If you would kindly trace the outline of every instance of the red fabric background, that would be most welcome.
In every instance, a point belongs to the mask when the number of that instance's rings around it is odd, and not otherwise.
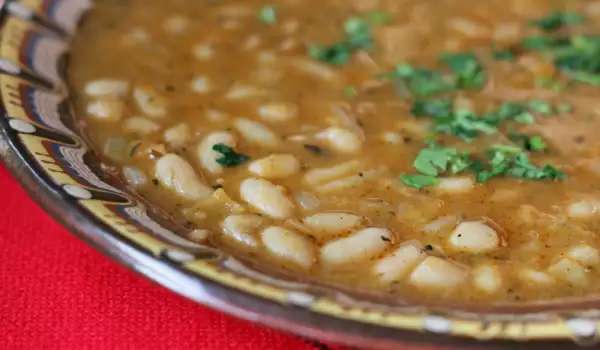
[[[103,256],[57,224],[30,199],[10,176],[0,162],[0,348],[9,350],[32,349],[137,349],[237,349],[316,349],[299,338],[238,320],[193,303],[150,282]]]

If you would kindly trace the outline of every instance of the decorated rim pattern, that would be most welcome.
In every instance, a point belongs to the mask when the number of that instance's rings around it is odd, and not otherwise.
[[[408,342],[427,344],[438,343],[464,348],[476,344],[473,340],[574,340],[580,343],[593,344],[600,341],[600,299],[582,302],[537,304],[532,306],[469,310],[389,304],[367,300],[353,293],[299,282],[276,275],[271,275],[217,249],[187,240],[176,234],[180,228],[119,183],[111,180],[100,170],[100,163],[77,129],[64,78],[70,39],[84,13],[92,6],[92,0],[0,0],[0,154],[11,171],[31,194],[35,194],[42,206],[75,233],[109,255],[168,288],[191,299],[241,317],[305,335],[375,348],[389,348]]]

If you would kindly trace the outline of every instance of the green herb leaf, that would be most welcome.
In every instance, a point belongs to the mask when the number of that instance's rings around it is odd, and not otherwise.
[[[522,148],[529,151],[536,152],[542,151],[548,147],[545,141],[539,136],[531,136],[521,133],[513,132],[509,134],[509,138],[513,141],[521,145]]]
[[[412,107],[410,111],[413,115],[418,116],[424,116],[436,118],[447,118],[451,116],[453,112],[453,103],[451,99],[443,99],[421,100],[416,99],[413,103]]]
[[[573,108],[571,105],[567,104],[558,104],[556,107],[557,112],[562,113],[567,113],[571,112]]]
[[[420,189],[427,186],[439,184],[440,180],[433,176],[423,175],[410,175],[404,174],[400,176],[400,180],[407,185],[415,188]]]
[[[452,148],[447,148],[429,147],[431,148],[422,149],[415,159],[413,165],[416,170],[425,175],[436,176],[445,171],[451,161],[457,154],[457,150]]]
[[[525,111],[515,116],[514,119],[517,122],[521,124],[526,124],[530,125],[535,123],[535,117],[532,113]]]
[[[490,123],[486,120],[475,115],[471,112],[462,110],[463,111],[457,111],[453,114],[451,119],[448,118],[435,120],[437,124],[433,127],[436,131],[459,137],[468,142],[472,141],[476,137],[483,133],[488,135],[496,133],[498,131],[494,124]]]
[[[356,96],[357,94],[357,93],[356,89],[352,86],[349,86],[349,85],[344,88],[344,93],[346,97],[346,98],[350,99]]]
[[[532,36],[526,38],[521,41],[520,46],[522,49],[529,50],[544,51],[542,50],[554,49],[568,46],[570,42],[569,38],[552,37],[536,36]]]
[[[526,145],[527,149],[536,152],[541,151],[547,148],[547,145],[543,139],[539,136],[532,136],[527,140],[527,144]]]
[[[258,19],[264,23],[269,24],[273,24],[277,23],[277,7],[275,6],[270,5],[262,8],[261,9],[257,14]]]
[[[546,32],[552,32],[557,30],[563,27],[573,25],[577,25],[581,24],[585,22],[585,18],[581,15],[577,13],[569,12],[556,12],[531,22],[531,23]]]
[[[239,153],[235,152],[232,148],[222,143],[217,144],[213,145],[212,149],[222,155],[221,157],[216,159],[216,162],[226,167],[234,167],[239,165],[249,160],[251,158],[244,154]]]
[[[568,177],[566,174],[558,170],[549,164],[546,164],[543,168],[539,168],[531,163],[526,153],[521,153],[516,158],[513,167],[509,170],[507,174],[514,177],[519,178],[532,180],[563,179]]]
[[[370,24],[364,19],[359,17],[354,16],[349,18],[344,24],[343,28],[345,37],[343,41],[329,45],[309,45],[308,50],[308,55],[318,60],[329,63],[338,65],[342,65],[347,63],[351,55],[354,51],[362,49],[369,50],[373,49],[373,42]]]
[[[441,61],[448,65],[451,70],[455,75],[456,85],[458,88],[471,89],[480,89],[486,84],[486,76],[482,66],[478,60],[472,52],[462,54],[443,54],[439,57]]]
[[[425,97],[436,94],[455,90],[454,83],[450,77],[441,72],[430,70],[426,68],[412,66],[412,65],[403,63],[396,66],[394,70],[390,73],[379,75],[379,77],[383,77],[403,82],[408,90],[414,95],[418,97]]]
[[[485,182],[495,177],[504,176],[509,176],[529,180],[544,180],[563,179],[567,177],[566,173],[561,172],[549,164],[546,164],[543,168],[539,168],[531,163],[526,153],[522,151],[519,147],[508,145],[495,145],[486,152],[488,158],[488,162],[487,166],[480,162],[474,162],[470,169],[471,171],[475,172],[475,177],[478,182]],[[533,141],[536,147],[541,147],[541,144],[537,144],[542,138]]]
[[[350,57],[352,52],[352,48],[348,44],[344,43],[337,43],[328,46],[318,45],[309,45],[308,50],[308,55],[313,58],[325,62],[338,65],[342,65],[347,63]]]
[[[527,106],[535,112],[541,114],[547,115],[551,115],[554,114],[554,110],[551,104],[547,102],[540,100],[531,100],[527,102]]]
[[[497,60],[504,60],[513,61],[515,58],[515,53],[513,50],[509,49],[498,49],[492,51],[492,57]]]
[[[371,11],[365,15],[365,19],[371,24],[384,24],[388,22],[391,18],[391,14],[387,12],[383,11]]]
[[[540,77],[536,78],[535,83],[536,87],[540,87],[547,88],[553,91],[559,92],[565,89],[566,88],[565,84],[564,84],[559,81],[554,80],[550,78],[544,77]]]

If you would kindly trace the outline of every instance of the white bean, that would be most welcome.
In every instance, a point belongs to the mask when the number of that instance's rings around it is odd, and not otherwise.
[[[358,160],[354,160],[343,163],[327,168],[320,168],[311,170],[306,173],[304,179],[307,183],[314,186],[320,184],[333,180],[338,179],[349,174],[358,170],[362,162]]]
[[[294,67],[300,71],[310,75],[316,78],[329,81],[337,80],[341,77],[337,72],[328,66],[324,64],[307,59],[298,59],[290,61]]]
[[[388,131],[384,131],[380,136],[381,140],[386,143],[391,145],[395,145],[399,144],[403,142],[401,135],[395,132]]]
[[[268,228],[267,228],[261,232],[262,242],[269,252],[281,259],[291,262],[296,265],[306,269],[310,268],[313,264],[315,260],[315,256],[314,247],[311,241],[306,237],[293,231],[282,228],[282,227],[273,226]]]
[[[234,120],[234,126],[238,131],[248,142],[256,144],[263,147],[275,147],[279,146],[282,142],[278,136],[263,125],[259,123],[249,119],[245,118],[238,118]]]
[[[198,243],[203,243],[208,240],[211,234],[210,230],[204,229],[195,229],[187,233],[187,235],[186,235],[188,239]]]
[[[417,241],[410,241],[405,243],[393,252],[385,257],[375,264],[373,270],[375,275],[377,275],[383,282],[392,282],[401,278],[405,275],[419,263],[428,256],[424,253],[422,245]]]
[[[243,181],[240,186],[240,194],[242,198],[260,212],[271,217],[278,219],[285,219],[291,217],[294,211],[294,205],[284,192],[282,188],[266,180],[257,178],[250,178]]]
[[[124,176],[127,183],[133,186],[142,186],[148,183],[148,179],[146,174],[141,170],[136,167],[126,166],[122,168],[123,177]]]
[[[121,38],[121,41],[124,46],[132,46],[136,44],[141,44],[148,43],[151,39],[150,35],[145,29],[137,27],[132,29]]]
[[[225,215],[234,214],[242,214],[247,210],[240,204],[232,199],[223,188],[218,188],[209,196],[195,202],[194,207],[187,209],[194,217],[198,217],[198,213],[204,213],[200,216],[208,217],[216,217],[225,214]]]
[[[574,247],[569,250],[566,255],[570,258],[584,265],[590,266],[600,264],[600,255],[597,249],[592,247],[588,245],[583,244]]]
[[[452,193],[464,193],[468,192],[474,188],[475,184],[474,180],[470,177],[454,177],[452,178],[440,178],[440,183],[435,186],[436,189],[441,192]]]
[[[171,145],[176,146],[180,146],[185,144],[189,142],[191,137],[191,133],[188,125],[184,123],[180,123],[171,127],[164,131],[164,135],[163,135],[165,142]]]
[[[482,24],[473,21],[469,19],[457,17],[451,17],[447,23],[448,27],[455,30],[463,35],[468,38],[490,38],[490,29]]]
[[[224,219],[221,225],[225,236],[232,239],[237,242],[241,243],[246,246],[254,248],[258,247],[259,242],[255,235],[260,226],[265,222],[265,219],[258,215],[252,214],[248,214],[244,215],[231,215]]]
[[[391,243],[394,237],[391,231],[387,229],[374,227],[372,228],[366,228],[356,232],[348,237],[335,240],[329,242],[322,247],[320,255],[322,262],[326,265],[341,265],[373,258],[383,252]]]
[[[258,115],[266,121],[271,122],[288,122],[296,118],[298,114],[298,106],[288,103],[271,103],[260,106],[258,110]]]
[[[245,39],[243,41],[241,44],[241,48],[245,50],[252,50],[257,48],[262,42],[261,38],[258,34],[254,34],[249,36]]]
[[[114,79],[101,79],[97,80],[91,81],[85,85],[84,90],[85,94],[92,97],[124,97],[128,93],[129,89],[129,85],[126,81]]]
[[[124,116],[126,112],[126,108],[125,104],[122,100],[112,99],[104,99],[93,101],[88,103],[86,110],[89,115],[97,119],[105,121],[118,121]]]
[[[188,19],[182,16],[178,15],[171,15],[164,20],[162,24],[163,28],[168,32],[172,34],[180,34],[186,31],[188,27],[189,23]]]
[[[340,152],[347,153],[354,153],[358,151],[362,147],[362,142],[356,134],[351,131],[347,129],[336,127],[331,127],[316,135],[317,138],[324,139],[336,150]]]
[[[427,258],[416,267],[410,276],[410,282],[418,287],[441,289],[451,288],[456,287],[464,282],[467,277],[467,273],[464,268],[454,263],[438,257],[431,256]]]
[[[307,217],[302,220],[303,224],[310,228],[313,233],[320,238],[329,238],[332,236],[348,232],[355,228],[363,222],[364,218],[353,214],[341,212],[328,212],[324,213],[320,213]]]
[[[133,90],[133,95],[138,107],[146,116],[154,118],[162,118],[166,116],[167,112],[167,103],[166,99],[162,96],[153,88],[145,86],[138,86]]]
[[[483,253],[492,251],[498,249],[500,242],[497,232],[482,221],[470,221],[460,223],[451,234],[448,241],[451,248],[457,251],[472,253]]]
[[[502,276],[500,272],[497,267],[489,265],[481,265],[474,269],[473,274],[473,282],[476,288],[488,294],[492,294],[498,291],[502,286]]]
[[[596,201],[577,201],[579,202],[574,202],[569,205],[568,210],[568,216],[572,218],[579,218],[583,219],[585,218],[589,218],[593,216],[597,213],[600,206],[600,202]]]
[[[269,179],[278,179],[288,177],[296,173],[300,170],[300,163],[292,154],[273,154],[249,163],[248,170],[258,176]]]
[[[308,211],[315,210],[319,208],[320,204],[320,200],[313,194],[308,192],[300,191],[295,194],[294,198],[296,202],[303,210]]]
[[[214,55],[214,49],[212,44],[198,44],[194,46],[193,51],[193,55],[198,59],[202,61],[209,61]]]
[[[218,174],[222,172],[224,167],[216,161],[221,158],[222,154],[212,149],[215,144],[223,144],[232,148],[236,146],[235,138],[231,133],[223,131],[224,132],[219,131],[213,132],[207,135],[199,145],[197,149],[197,155],[201,165],[207,170],[213,174]]]
[[[201,94],[205,94],[211,91],[212,89],[212,85],[208,77],[204,76],[197,76],[191,81],[190,86],[191,90],[196,93]]]
[[[147,118],[139,116],[135,116],[128,119],[124,122],[124,129],[130,132],[134,132],[141,135],[145,135],[153,133],[159,131],[161,127],[159,124]]]
[[[174,190],[181,196],[187,199],[194,200],[198,200],[207,197],[213,192],[211,188],[202,182],[202,181],[188,162],[179,156],[173,153],[162,156],[156,163],[156,178],[166,187]]]
[[[259,95],[264,93],[264,91],[260,90],[254,86],[241,83],[234,83],[225,95],[225,98],[232,101],[237,101],[247,99],[254,96]]]
[[[493,34],[493,39],[497,41],[508,42],[513,42],[519,39],[522,34],[523,29],[521,24],[517,22],[506,22],[498,24],[494,29]]]
[[[542,286],[547,286],[551,285],[555,283],[555,278],[547,273],[533,269],[529,268],[525,268],[520,270],[517,275],[526,285],[528,285],[533,282],[537,287],[541,285]]]
[[[563,280],[576,286],[584,286],[588,284],[587,272],[585,270],[581,265],[573,260],[566,258],[562,258],[557,262],[552,265],[548,268],[548,272],[553,275],[558,279]]]
[[[205,116],[208,121],[215,123],[222,123],[228,120],[229,119],[229,115],[221,111],[214,109],[209,109],[205,111]]]

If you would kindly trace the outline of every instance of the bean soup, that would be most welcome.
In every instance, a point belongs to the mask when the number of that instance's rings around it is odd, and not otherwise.
[[[213,244],[296,273],[409,300],[475,303],[534,301],[593,294],[600,291],[600,1],[508,0],[282,0],[260,1],[222,0],[99,0],[75,39],[68,74],[76,108],[86,134],[107,163],[118,168],[123,180],[190,230],[187,239]]]

